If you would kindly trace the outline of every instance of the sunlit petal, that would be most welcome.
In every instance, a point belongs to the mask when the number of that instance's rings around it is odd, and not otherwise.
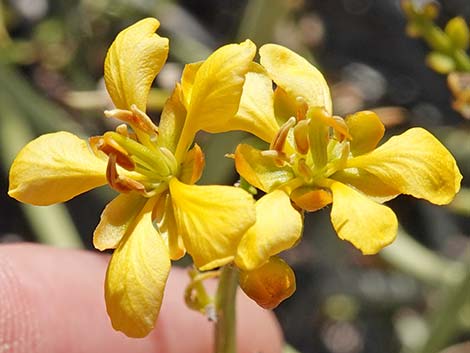
[[[389,208],[383,205],[376,203],[357,191],[339,182],[332,182],[331,187],[333,195],[333,204],[331,214],[331,221],[339,237],[350,242],[364,254],[374,254],[393,241],[396,236],[398,223],[394,212]]]
[[[198,62],[190,63],[185,65],[184,68],[181,79],[182,94],[184,106],[188,107],[191,101],[192,91],[196,76],[196,74],[201,66],[205,61],[200,61]]]
[[[120,32],[109,49],[105,60],[104,73],[105,81],[107,89],[116,107],[122,109],[130,109],[131,105],[135,104],[140,110],[145,111],[149,89],[156,76],[166,61],[169,49],[169,43],[167,38],[160,37],[155,32],[160,25],[159,21],[153,18],[147,18],[140,21]]]
[[[251,71],[247,73],[244,85],[239,109],[235,117],[228,122],[228,127],[232,130],[240,130],[249,132],[262,139],[267,142],[271,142],[279,129],[279,126],[274,115],[272,81],[260,65],[253,63]]]
[[[363,169],[376,176],[388,185],[404,194],[408,194],[418,198],[422,198],[436,204],[448,204],[459,190],[462,177],[456,164],[455,160],[448,150],[429,132],[421,128],[413,128],[400,135],[394,137],[370,153],[359,156],[348,161],[348,166]]]
[[[167,248],[160,236],[153,226],[151,218],[151,212],[154,202],[148,202],[143,211],[139,214],[112,256],[107,272],[105,286],[105,295],[107,310],[114,329],[124,332],[129,337],[144,337],[152,330],[159,312],[166,282],[170,268],[170,261]]]
[[[174,153],[183,127],[186,115],[186,110],[182,101],[181,102],[182,97],[181,86],[177,84],[173,92],[164,105],[159,124],[159,133],[158,142],[160,146],[165,147],[169,150]]]
[[[112,249],[116,248],[136,216],[141,210],[145,203],[146,199],[137,193],[130,193],[128,194],[120,194],[107,205],[101,215],[100,221],[94,232],[93,239],[93,243],[96,249],[101,250]]]
[[[349,168],[336,173],[331,176],[332,179],[339,181],[360,191],[377,202],[382,203],[391,200],[400,194],[400,191],[396,190],[390,185],[385,183],[376,176],[364,170],[353,168]]]
[[[36,205],[48,205],[69,200],[77,195],[99,186],[106,184],[106,162],[94,155],[88,147],[87,142],[68,132],[58,132],[40,136],[26,145],[19,153],[11,166],[9,178],[9,195],[19,201]]]
[[[288,298],[295,292],[296,288],[295,274],[288,264],[278,257],[272,257],[262,266],[252,271],[240,271],[239,284],[243,291],[260,306],[266,309],[273,309],[279,305],[282,301]]]
[[[385,129],[383,124],[375,112],[367,111],[361,111],[346,117],[345,121],[352,139],[350,143],[351,151],[352,155],[360,155],[372,151],[383,137]]]
[[[298,102],[289,95],[279,86],[275,88],[273,100],[274,98],[274,110],[275,116],[279,126],[281,126],[291,117],[295,117],[298,109]]]
[[[292,207],[289,197],[284,191],[277,190],[264,196],[256,202],[256,223],[247,232],[243,237],[238,247],[236,262],[237,266],[245,270],[253,270],[268,261],[270,257],[294,246],[301,237],[303,221],[301,214]]]
[[[260,48],[260,61],[263,67],[267,70],[273,81],[285,91],[290,96],[296,100],[298,96],[311,107],[324,107],[331,115],[332,111],[332,106],[330,94],[328,86],[322,74],[311,64],[301,56],[282,46],[274,44],[266,44]]]
[[[169,250],[170,260],[177,260],[184,256],[186,252],[181,235],[179,234],[175,218],[171,197],[168,191],[159,196],[159,198],[153,210],[152,218],[156,224],[157,228]]]
[[[239,144],[235,153],[235,161],[237,172],[252,185],[266,192],[269,192],[277,186],[294,178],[294,171],[287,165],[280,167],[272,157],[262,155],[261,151],[247,144]]]
[[[240,44],[230,44],[222,47],[209,56],[209,57],[196,72],[192,89],[187,121],[188,129],[192,131],[204,130],[212,133],[227,131],[227,120],[233,117],[238,110],[246,74],[251,66],[251,62],[256,52],[256,46],[248,40]]]
[[[170,182],[170,191],[172,198],[176,221],[187,251],[192,257],[196,266],[203,270],[211,269],[231,262],[235,256],[238,244],[243,234],[256,222],[256,214],[254,201],[251,195],[242,189],[228,186],[208,186],[186,185],[174,178]]]

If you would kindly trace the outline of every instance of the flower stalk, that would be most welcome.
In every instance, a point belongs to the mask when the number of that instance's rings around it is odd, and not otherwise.
[[[236,347],[236,296],[238,284],[238,272],[235,266],[227,265],[222,270],[216,296],[216,304],[217,320],[215,326],[215,353],[236,353]]]

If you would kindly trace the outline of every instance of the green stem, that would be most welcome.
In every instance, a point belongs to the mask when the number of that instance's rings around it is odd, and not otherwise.
[[[441,286],[442,284],[452,286],[460,282],[465,275],[466,271],[464,264],[441,256],[420,244],[415,240],[400,227],[398,231],[398,235],[393,244],[382,250],[380,254],[385,260],[396,268],[414,277],[421,281],[434,286]]]
[[[215,353],[236,353],[236,322],[235,303],[238,284],[238,274],[237,270],[234,266],[228,265],[222,269],[222,273],[220,277],[216,297],[216,302],[217,320],[215,326]]]
[[[416,351],[419,353],[436,353],[441,351],[458,334],[460,327],[459,316],[463,308],[469,301],[468,297],[470,290],[470,267],[468,264],[468,254],[465,265],[467,272],[456,285],[445,288],[446,294],[441,303],[432,314],[430,321],[430,329],[429,336],[421,348]]]

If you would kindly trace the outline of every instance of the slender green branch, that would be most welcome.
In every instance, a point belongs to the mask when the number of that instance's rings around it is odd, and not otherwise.
[[[219,280],[219,284],[216,295],[216,304],[217,320],[215,326],[215,353],[236,353],[236,322],[235,303],[238,284],[238,274],[237,270],[234,266],[228,265],[222,269],[222,273]]]
[[[467,260],[466,265],[466,274],[453,286],[444,288],[444,297],[439,306],[434,311],[430,319],[430,331],[427,339],[417,353],[436,353],[448,345],[452,339],[456,337],[461,327],[459,317],[464,306],[469,303],[470,283],[470,266]]]
[[[4,90],[0,90],[0,157],[2,166],[7,172],[15,156],[24,145],[35,137],[23,110],[25,108],[12,92],[10,92],[10,88],[16,84],[10,81],[9,85],[3,83],[8,79],[0,74],[0,84]],[[66,208],[64,205],[59,204],[46,207],[36,207],[28,205],[23,205],[23,210],[34,231],[38,241],[42,243],[63,247],[78,248],[83,247],[80,237]],[[7,72],[7,68],[0,66],[0,72]],[[27,95],[26,91],[15,92],[18,96],[20,94]],[[14,79],[14,74],[10,78]]]
[[[447,285],[454,285],[460,281],[465,275],[465,267],[462,263],[445,258],[437,254],[419,243],[415,240],[400,227],[397,238],[393,244],[381,251],[381,256],[396,268],[416,278],[421,281],[434,286]]]

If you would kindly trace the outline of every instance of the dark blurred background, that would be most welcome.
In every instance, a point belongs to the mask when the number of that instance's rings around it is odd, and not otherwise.
[[[424,64],[429,49],[423,41],[405,35],[406,21],[398,0],[255,0],[251,1],[205,0],[198,1],[104,0],[61,1],[57,0],[0,0],[0,145],[2,175],[0,201],[0,242],[35,241],[62,246],[92,248],[91,236],[102,209],[113,193],[104,188],[82,195],[64,205],[37,207],[22,205],[7,196],[9,164],[25,142],[43,133],[65,129],[86,137],[111,128],[101,112],[111,106],[102,81],[103,63],[107,48],[121,29],[146,16],[156,16],[161,22],[160,34],[170,38],[170,60],[159,76],[149,99],[149,114],[157,120],[165,99],[179,77],[185,63],[203,59],[218,46],[250,37],[258,46],[268,42],[282,44],[302,54],[318,66],[331,86],[335,113],[341,116],[364,109],[376,110],[392,135],[412,126],[421,126],[433,131],[454,154],[464,177],[464,189],[450,207],[435,207],[426,202],[402,196],[388,204],[396,211],[402,226],[397,242],[378,255],[365,257],[347,243],[338,239],[330,225],[328,208],[307,216],[303,241],[284,256],[294,268],[297,276],[297,292],[275,310],[289,344],[287,352],[344,353],[447,352],[470,353],[470,307],[469,241],[470,227],[470,195],[468,179],[470,175],[470,123],[451,107],[452,98],[443,75],[437,74]],[[237,180],[231,161],[212,163],[233,150],[244,134],[228,133],[216,137],[203,133],[198,137],[206,153],[208,167],[201,182],[231,184]],[[470,20],[470,2],[466,0],[441,1],[437,24],[443,26],[451,18],[458,15]]]

